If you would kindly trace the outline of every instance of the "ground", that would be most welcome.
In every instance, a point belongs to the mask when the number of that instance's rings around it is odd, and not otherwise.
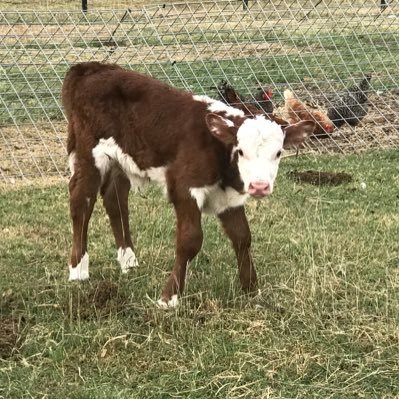
[[[0,177],[0,398],[192,398],[335,398],[399,398],[399,280],[398,151],[369,151],[376,148],[398,148],[398,63],[396,19],[389,16],[398,11],[393,2],[380,18],[378,4],[353,1],[318,5],[314,3],[250,2],[251,13],[242,12],[238,1],[226,10],[222,2],[159,8],[148,5],[145,11],[125,12],[127,7],[147,2],[123,0],[111,3],[120,11],[109,11],[110,1],[89,0],[89,14],[38,11],[79,8],[81,2],[52,0],[3,0],[3,20],[0,24],[4,78],[0,79],[1,113]],[[146,72],[196,93],[215,95],[214,84],[226,76],[246,97],[258,80],[272,86],[277,106],[288,84],[302,100],[325,107],[322,96],[339,91],[368,72],[373,72],[369,114],[355,130],[345,126],[327,140],[313,141],[295,157],[284,158],[274,194],[263,202],[249,201],[246,207],[253,234],[253,253],[259,276],[259,290],[252,297],[241,294],[233,252],[214,218],[204,217],[205,242],[202,251],[190,267],[187,287],[179,309],[168,312],[155,307],[173,262],[174,214],[156,187],[130,197],[131,221],[140,267],[125,276],[119,272],[111,231],[102,207],[97,205],[91,224],[89,243],[91,281],[69,284],[67,261],[72,233],[68,214],[67,165],[65,150],[66,126],[60,107],[60,86],[70,64],[91,59],[113,61]],[[307,151],[338,151],[352,155],[314,156]],[[21,12],[27,6],[35,11]]]
[[[180,308],[175,311],[162,311],[154,306],[173,263],[174,214],[157,188],[151,188],[130,197],[131,223],[141,267],[126,275],[119,273],[110,227],[99,200],[91,223],[89,251],[91,264],[91,281],[82,283],[68,283],[67,257],[70,245],[71,229],[69,221],[66,180],[51,186],[20,187],[0,193],[0,398],[289,398],[399,398],[399,282],[398,151],[379,151],[347,156],[304,156],[283,159],[275,191],[271,197],[261,202],[248,201],[247,211],[253,234],[253,252],[260,279],[259,292],[247,297],[239,291],[234,255],[216,220],[204,216],[205,241],[203,249],[190,268],[187,288]],[[350,174],[353,180],[334,186],[309,184],[292,180],[292,170]]]

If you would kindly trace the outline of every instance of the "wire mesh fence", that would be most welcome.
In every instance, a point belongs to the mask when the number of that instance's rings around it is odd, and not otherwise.
[[[324,138],[315,137],[306,145],[309,151],[348,153],[368,149],[399,147],[399,50],[399,2],[392,2],[380,7],[378,2],[341,0],[296,1],[292,0],[270,1],[250,0],[246,8],[240,0],[156,4],[133,8],[126,2],[115,3],[111,10],[89,3],[89,12],[83,13],[77,7],[62,10],[49,1],[44,9],[17,11],[8,10],[0,12],[0,169],[2,182],[14,182],[19,179],[68,175],[65,145],[66,125],[60,101],[60,91],[64,75],[70,65],[83,61],[93,60],[117,63],[129,68],[150,74],[175,86],[200,94],[218,98],[216,87],[224,80],[233,86],[246,101],[255,101],[258,86],[273,90],[272,100],[276,116],[287,117],[283,93],[287,88],[311,110],[328,111],[347,88],[361,81],[367,74],[371,74],[370,85],[363,89],[368,101],[363,105],[366,115],[355,127],[346,123]]]

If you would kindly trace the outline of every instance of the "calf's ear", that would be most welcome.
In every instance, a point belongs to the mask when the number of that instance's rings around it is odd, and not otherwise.
[[[304,120],[306,121],[301,121],[295,124],[290,125],[283,127],[285,134],[284,142],[283,147],[285,148],[289,148],[293,146],[297,146],[303,144],[306,139],[313,133],[316,127],[316,122],[308,120]]]
[[[233,122],[228,119],[224,118],[217,114],[213,113],[208,113],[205,118],[206,123],[208,128],[212,135],[225,144],[236,144],[236,134],[237,130],[235,127]]]

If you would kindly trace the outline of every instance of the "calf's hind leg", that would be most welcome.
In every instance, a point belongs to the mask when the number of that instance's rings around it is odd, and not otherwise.
[[[128,199],[130,187],[130,181],[119,167],[113,166],[105,178],[101,188],[101,195],[103,199],[103,203],[109,217],[115,239],[117,250],[117,258],[121,267],[122,273],[127,273],[129,269],[138,266],[138,262],[134,252],[129,226]]]
[[[70,204],[70,211],[73,227],[73,241],[69,266],[69,280],[85,280],[89,278],[89,257],[87,251],[87,234],[89,221],[94,207],[101,180],[100,175],[94,164],[88,161],[83,161],[76,165],[76,169],[69,182]]]

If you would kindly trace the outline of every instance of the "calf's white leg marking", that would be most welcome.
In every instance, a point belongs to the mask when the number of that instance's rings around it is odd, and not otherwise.
[[[117,256],[117,260],[119,261],[121,268],[122,273],[127,273],[129,269],[136,267],[138,267],[138,261],[133,251],[130,247],[123,249],[121,246],[118,250]]]
[[[69,281],[81,281],[89,279],[89,256],[87,252],[86,252],[81,259],[79,263],[76,267],[71,267],[73,266],[69,265]]]
[[[172,295],[171,299],[167,302],[164,300],[163,299],[159,299],[157,303],[160,308],[165,309],[170,309],[178,307],[179,303],[178,297],[175,293],[175,295]]]

